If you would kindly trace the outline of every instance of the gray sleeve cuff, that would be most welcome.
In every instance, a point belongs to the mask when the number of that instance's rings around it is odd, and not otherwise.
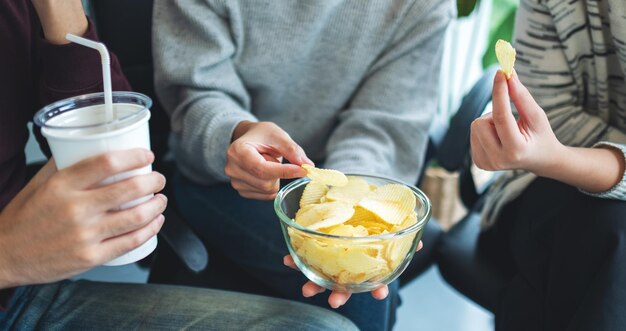
[[[174,149],[177,163],[184,174],[195,182],[202,184],[209,184],[217,182],[225,182],[230,179],[223,173],[226,162],[226,156],[234,129],[242,121],[257,121],[256,117],[252,114],[239,108],[237,104],[225,98],[220,99],[206,99],[195,105],[193,109],[187,112],[184,121],[184,128],[175,141]]]
[[[593,193],[582,190],[580,191],[588,195],[600,198],[609,199],[622,200],[626,200],[626,170],[621,181],[614,186],[610,189],[606,191],[597,193]],[[607,147],[612,149],[616,149],[622,152],[624,156],[626,163],[626,145],[619,144],[608,142],[599,142],[593,146],[594,148],[601,147]]]

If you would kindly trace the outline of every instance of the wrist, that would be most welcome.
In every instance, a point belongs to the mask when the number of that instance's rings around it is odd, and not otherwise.
[[[604,160],[602,163],[605,167],[606,174],[605,177],[609,185],[600,191],[606,191],[613,188],[624,180],[626,169],[626,158],[625,153],[622,148],[612,143],[603,142],[593,146],[592,150],[595,150],[598,156],[602,155]],[[600,156],[598,159],[602,159]]]
[[[242,121],[237,124],[237,125],[233,131],[232,137],[231,139],[231,143],[238,139],[248,131],[255,123],[256,122],[248,121]]]
[[[533,172],[539,176],[550,178],[578,188],[586,192],[594,193],[607,191],[621,181],[624,175],[623,160],[620,160],[619,154],[611,149],[575,147],[564,146],[561,152],[552,154],[551,166],[543,168],[539,171]]]
[[[544,161],[536,164],[526,169],[538,176],[554,179],[558,180],[563,171],[572,161],[574,152],[571,147],[566,146],[557,141],[554,147],[550,149],[545,155]]]

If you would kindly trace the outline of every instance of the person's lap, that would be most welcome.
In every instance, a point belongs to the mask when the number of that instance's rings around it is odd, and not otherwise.
[[[313,304],[322,307],[328,307],[328,293],[311,298],[304,298],[301,293],[301,288],[306,279],[303,275],[284,266],[282,262],[284,257],[288,252],[278,219],[274,212],[272,201],[259,201],[242,198],[229,184],[218,184],[209,186],[197,185],[178,174],[174,180],[176,200],[181,213],[202,238],[247,272],[250,278],[268,287],[278,296],[289,299]],[[397,294],[398,284],[395,282],[390,285],[390,295],[386,300],[378,301],[368,293],[354,294],[345,306],[341,307],[336,311],[353,320],[361,329],[388,329],[393,322],[395,308],[398,298]]]
[[[211,330],[333,330],[356,329],[349,321],[339,315],[320,308],[286,300],[217,290],[175,286],[147,284],[119,284],[83,281],[64,281],[47,285],[31,286],[20,288],[8,311],[0,315],[0,329],[31,330],[37,329],[56,330],[70,330],[109,329],[132,330],[138,329],[153,330],[192,329]]]
[[[626,291],[618,290],[626,286],[626,266],[622,263],[626,257],[626,202],[596,198],[583,194],[573,187],[551,180],[540,178],[528,187],[521,196],[505,208],[497,224],[483,233],[481,237],[481,248],[495,257],[499,263],[514,270],[515,276],[502,294],[500,308],[496,315],[497,323],[504,329],[546,328],[551,329],[609,329],[626,322],[616,310],[626,309]],[[529,324],[519,324],[520,319]]]

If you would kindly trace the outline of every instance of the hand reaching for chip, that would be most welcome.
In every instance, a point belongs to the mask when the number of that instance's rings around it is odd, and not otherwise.
[[[341,307],[349,300],[351,293],[337,291],[333,291],[329,297],[328,302],[331,307],[335,309]],[[307,281],[302,288],[302,293],[304,297],[311,297],[324,292],[326,289],[318,285],[311,281]],[[386,298],[389,292],[387,285],[383,285],[370,293],[376,300],[382,300]],[[283,264],[295,270],[299,270],[295,263],[290,255],[286,255],[283,260]],[[423,246],[422,242],[420,241],[416,250],[419,251]]]
[[[231,185],[242,197],[261,200],[272,200],[278,191],[280,179],[298,178],[306,176],[306,171],[299,165],[313,163],[306,155],[303,149],[291,139],[287,133],[275,124],[270,122],[256,122],[243,121],[235,128],[230,146],[227,152],[227,162],[225,168],[225,174],[231,178]],[[283,158],[287,160],[292,164],[282,164]]]

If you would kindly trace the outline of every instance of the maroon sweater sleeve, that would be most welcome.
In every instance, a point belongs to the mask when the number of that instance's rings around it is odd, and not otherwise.
[[[48,42],[43,38],[39,38],[39,48],[42,67],[40,74],[40,102],[45,105],[58,100],[83,94],[101,92],[103,91],[103,85],[100,55],[98,51],[77,44],[55,45]],[[124,76],[116,56],[111,52],[111,77],[113,90],[122,91],[128,91],[132,89]],[[90,20],[88,30],[83,37],[93,40],[98,40],[93,24]]]
[[[99,51],[73,43],[62,45],[51,44],[41,36],[37,39],[41,66],[39,81],[39,108],[59,100],[84,94],[103,92],[102,66]],[[132,90],[121,69],[120,63],[114,53],[109,52],[111,61],[111,72],[112,90],[117,91],[128,91]],[[34,134],[42,150],[49,158],[51,154],[47,142],[41,134],[41,128],[34,126]],[[89,20],[88,30],[82,37],[98,41],[98,37],[94,28],[93,22]]]

